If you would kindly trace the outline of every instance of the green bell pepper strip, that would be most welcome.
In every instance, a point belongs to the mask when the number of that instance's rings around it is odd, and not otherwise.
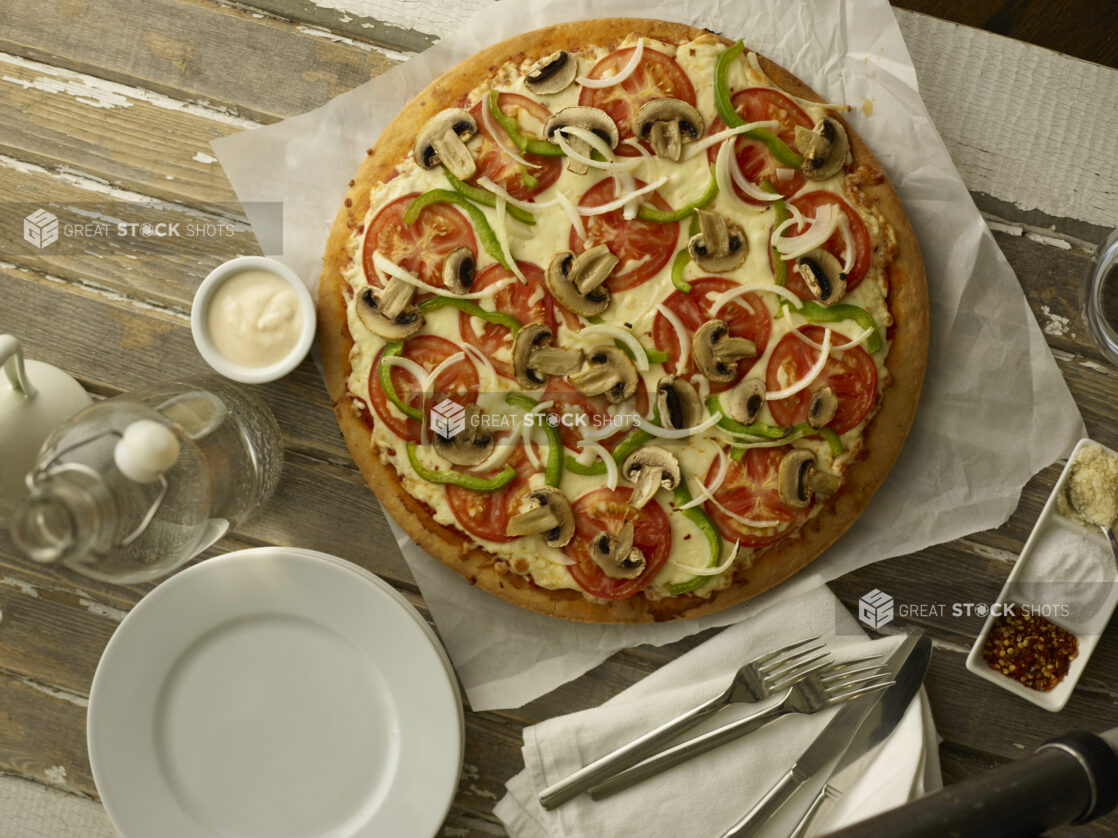
[[[832,323],[851,320],[857,323],[862,330],[873,329],[866,341],[866,350],[871,354],[875,353],[880,350],[882,345],[880,333],[873,316],[865,309],[849,304],[838,304],[827,307],[812,301],[804,301],[801,307],[794,311],[812,323]]]
[[[488,98],[488,108],[493,117],[505,130],[509,137],[521,152],[531,153],[542,156],[565,156],[561,148],[557,145],[544,140],[540,140],[524,136],[516,119],[503,113],[500,109],[499,102],[499,92],[495,89],[490,91]]]
[[[675,288],[683,293],[690,293],[692,285],[683,279],[683,271],[691,261],[690,253],[686,248],[677,253],[673,261],[671,271],[671,279]],[[698,215],[692,215],[688,231],[689,238],[697,235],[700,231]]]
[[[669,357],[667,352],[655,348],[651,349],[641,346],[644,352],[649,364],[664,363]],[[633,351],[627,343],[619,339],[615,339],[614,343],[618,348],[622,349],[631,360],[636,361]]]
[[[771,257],[774,268],[774,284],[785,287],[787,281],[786,266],[782,256],[774,245],[770,244]],[[774,230],[790,218],[784,199],[779,199],[773,203],[775,216],[774,221]],[[771,187],[767,182],[762,185]],[[783,304],[780,311],[783,312]]]
[[[548,451],[545,469],[545,481],[549,486],[558,487],[562,477],[564,466],[563,443],[557,427],[550,424],[545,421],[542,426],[548,441]],[[522,394],[512,393],[506,396],[506,402],[511,406],[530,411],[538,406],[538,401]]]
[[[390,402],[408,417],[417,421],[423,422],[421,409],[406,404],[398,395],[391,379],[391,365],[383,363],[384,358],[400,356],[403,348],[403,341],[387,343],[381,356],[382,361],[379,365],[378,376],[382,388]]]
[[[444,167],[444,174],[454,190],[466,198],[476,203],[495,208],[497,201],[497,196],[490,191],[465,183]],[[519,207],[506,203],[506,211],[512,218],[529,225],[535,225],[536,219],[531,213]]]
[[[728,417],[722,409],[718,395],[710,395],[707,400],[707,407],[711,414],[722,411],[723,415],[717,425],[732,433],[759,437],[764,439],[793,441],[802,437],[816,435],[820,436],[826,441],[833,456],[842,454],[843,448],[839,435],[827,427],[817,429],[804,422],[786,428],[759,423],[745,425]]]
[[[706,539],[710,548],[710,556],[707,567],[715,567],[720,563],[722,552],[722,538],[705,512],[701,505],[682,510],[678,508],[692,501],[692,497],[686,483],[686,477],[681,475],[681,479],[673,493],[673,506],[697,527]],[[693,592],[702,586],[713,577],[697,575],[688,580],[668,586],[669,591],[673,596]]]
[[[632,430],[617,446],[612,453],[612,457],[615,462],[620,467],[632,452],[652,439],[652,435],[640,428]],[[573,456],[567,455],[565,461],[566,469],[579,475],[592,476],[605,475],[607,466],[601,460],[597,460],[590,465],[583,465]]]
[[[642,204],[638,212],[638,218],[649,222],[664,223],[678,222],[689,216],[697,210],[708,206],[717,196],[719,190],[712,163],[710,180],[706,189],[700,197],[675,210],[661,210],[647,204]]]
[[[417,443],[408,441],[406,448],[409,461],[412,467],[421,478],[429,482],[446,485],[453,485],[473,491],[486,492],[496,491],[511,482],[516,476],[516,469],[511,466],[506,465],[504,469],[496,475],[490,478],[482,478],[477,476],[451,470],[441,471],[435,471],[428,468],[419,461],[416,453]]]
[[[671,269],[671,280],[675,288],[683,293],[690,293],[691,289],[691,284],[683,279],[683,274],[686,267],[691,261],[690,253],[686,248],[678,252],[673,261]]]
[[[740,40],[720,54],[715,66],[714,89],[716,110],[728,128],[735,128],[746,124],[745,120],[737,113],[732,104],[728,83],[728,73],[730,65],[744,52],[744,42]],[[744,132],[742,136],[761,141],[765,144],[776,159],[787,166],[798,168],[803,164],[803,156],[788,147],[774,132],[764,128],[756,128]]]
[[[511,272],[515,273],[509,257],[504,252],[495,234],[481,210],[458,192],[444,189],[434,189],[423,193],[414,198],[405,212],[403,220],[408,225],[415,223],[423,209],[435,203],[450,203],[460,206],[469,216],[486,251],[504,267]]]
[[[421,302],[417,307],[421,312],[426,313],[445,307],[451,307],[470,315],[507,328],[514,334],[520,329],[522,324],[515,318],[506,313],[482,309],[477,303],[468,300],[439,296],[435,296]]]

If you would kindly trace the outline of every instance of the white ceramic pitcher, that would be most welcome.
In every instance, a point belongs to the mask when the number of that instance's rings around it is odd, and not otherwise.
[[[5,374],[0,376],[0,519],[26,495],[25,477],[35,463],[41,446],[51,430],[78,411],[91,404],[92,400],[77,381],[58,368],[45,363],[24,359],[21,342],[12,335],[0,335],[0,364]]]

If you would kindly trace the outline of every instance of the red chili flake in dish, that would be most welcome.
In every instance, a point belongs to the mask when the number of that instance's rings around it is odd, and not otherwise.
[[[1035,615],[1020,606],[1011,606],[1005,615],[999,616],[992,625],[982,652],[984,659],[990,667],[1034,690],[1049,691],[1062,681],[1069,671],[1071,661],[1078,657],[1078,637],[1039,615]]]

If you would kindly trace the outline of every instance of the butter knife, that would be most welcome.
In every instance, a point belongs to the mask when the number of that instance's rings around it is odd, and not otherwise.
[[[868,721],[874,731],[878,726],[879,716],[876,712],[885,694],[906,695],[905,706],[921,685],[930,657],[931,639],[923,636],[914,636],[906,639],[890,657],[890,665],[897,673],[894,685],[881,693],[856,700],[842,706],[824,730],[801,755],[793,765],[746,815],[723,834],[720,838],[746,838],[755,834],[795,793],[801,786],[821,771],[835,758],[848,752],[849,747]],[[822,803],[823,798],[813,802],[817,810]]]
[[[859,775],[845,770],[885,740],[893,731],[904,716],[911,702],[922,683],[923,673],[913,690],[908,682],[903,683],[898,673],[896,685],[889,688],[881,695],[879,705],[864,720],[830,773],[826,782],[809,805],[789,838],[804,838],[813,820],[824,810],[829,810],[840,797],[847,792]],[[926,642],[930,650],[930,639],[921,637],[921,642]],[[917,656],[915,651],[909,658],[910,663]]]

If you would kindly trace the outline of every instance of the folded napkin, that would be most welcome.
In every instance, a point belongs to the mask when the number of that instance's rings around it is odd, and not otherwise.
[[[715,838],[744,815],[792,764],[838,710],[832,708],[813,715],[791,715],[597,803],[584,794],[551,811],[544,811],[536,799],[538,792],[586,764],[722,691],[740,665],[765,652],[814,635],[823,635],[838,661],[876,654],[887,656],[899,646],[899,637],[870,641],[830,590],[823,587],[782,602],[727,629],[598,707],[545,721],[524,731],[524,770],[511,779],[495,811],[513,838],[583,838],[591,835]],[[859,775],[856,783],[815,828],[816,833],[870,816],[941,787],[935,728],[922,690],[891,737],[862,763],[849,767]],[[799,791],[760,834],[773,838],[787,836],[824,778]],[[681,736],[685,739],[776,703],[774,698],[752,705],[734,705]]]

